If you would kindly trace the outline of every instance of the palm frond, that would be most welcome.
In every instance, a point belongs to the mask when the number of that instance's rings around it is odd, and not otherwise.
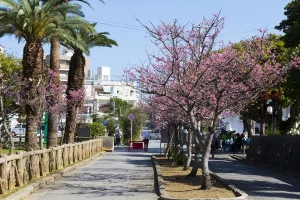
[[[28,16],[31,15],[32,11],[33,11],[31,6],[30,3],[33,3],[28,0],[21,0],[20,4],[22,8],[22,10],[24,13],[24,14]],[[33,4],[32,6],[34,6]]]
[[[68,16],[73,15],[77,16],[84,17],[84,13],[81,10],[81,6],[78,4],[64,4],[66,3],[58,5],[53,8],[52,8],[54,13],[55,12],[59,13],[66,18]]]

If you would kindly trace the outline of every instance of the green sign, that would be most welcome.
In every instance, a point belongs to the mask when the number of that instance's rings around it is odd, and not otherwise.
[[[47,138],[48,134],[48,112],[45,112],[44,127],[44,143],[48,143],[47,142],[48,136]]]

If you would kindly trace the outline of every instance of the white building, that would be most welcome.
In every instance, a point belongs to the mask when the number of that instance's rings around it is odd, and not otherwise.
[[[67,83],[69,70],[70,61],[73,54],[71,51],[64,47],[63,46],[62,51],[60,57],[60,79],[62,83]],[[90,66],[90,59],[85,57],[86,62],[85,69],[85,73],[86,75],[88,71]],[[47,55],[44,61],[45,66],[46,65],[50,65],[50,55]]]
[[[95,78],[96,80],[105,81],[110,81],[110,67],[102,66],[103,67],[98,67],[97,70],[97,74]]]
[[[243,133],[244,128],[243,124],[243,120],[241,119],[239,115],[235,115],[234,117],[231,116],[221,119],[221,124],[226,124],[226,125],[224,129],[227,131],[235,131],[237,133],[241,133],[239,134]]]
[[[111,98],[115,97],[123,100],[128,102],[129,104],[136,105],[138,100],[138,94],[136,88],[135,90],[136,84],[137,83],[132,82],[130,87],[124,83],[120,81],[117,81],[111,80],[110,69],[109,67],[104,66],[97,69],[97,73],[96,78],[91,85],[87,84],[86,85],[86,95],[89,100],[93,100],[93,112],[97,112],[101,111],[99,109],[101,105],[106,104],[108,103]],[[90,82],[87,79],[86,82]]]
[[[100,109],[101,105],[109,103],[110,99],[113,97],[119,98],[135,106],[138,101],[138,94],[136,89],[134,89],[137,83],[131,83],[132,87],[131,87],[120,81],[111,80],[110,67],[103,66],[97,68],[97,73],[98,74],[94,75],[92,70],[89,70],[90,61],[86,57],[85,78],[85,101],[83,110],[79,117],[85,118],[87,122],[91,122],[90,116],[89,112],[101,114]],[[69,66],[72,55],[72,52],[65,48],[63,48],[60,57],[60,78],[61,82],[66,84],[68,79]],[[44,61],[45,65],[50,65],[50,55],[47,55]]]
[[[111,98],[118,98],[123,100],[135,106],[137,104],[139,95],[136,89],[136,82],[132,82],[130,86],[120,81],[112,80],[111,79],[110,71],[110,67],[103,66],[97,68],[97,74],[93,77],[92,71],[88,71],[87,76],[85,82],[85,90],[86,94],[84,106],[85,108],[86,114],[79,115],[86,118],[89,123],[91,121],[89,111],[101,115],[103,114],[100,110],[101,106],[109,103]]]

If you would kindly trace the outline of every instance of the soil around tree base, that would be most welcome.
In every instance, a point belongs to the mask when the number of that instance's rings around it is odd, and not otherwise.
[[[212,182],[213,186],[207,190],[201,190],[202,177],[201,179],[202,172],[200,168],[198,171],[196,177],[192,177],[188,178],[186,177],[189,173],[191,169],[187,170],[183,170],[183,166],[172,166],[172,160],[168,160],[165,156],[155,156],[156,160],[158,163],[161,174],[162,174],[163,182],[165,189],[165,196],[178,199],[182,199],[217,198],[233,198],[237,197],[234,192],[227,187],[222,183],[217,180],[212,176],[211,177]]]

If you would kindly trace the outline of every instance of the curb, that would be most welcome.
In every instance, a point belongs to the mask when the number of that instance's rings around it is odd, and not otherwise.
[[[230,155],[230,157],[238,161],[242,161],[242,162],[246,161],[246,159],[241,157],[242,156],[234,155]]]
[[[91,157],[80,162],[64,169],[59,172],[56,173],[47,177],[40,179],[33,183],[29,185],[24,188],[19,190],[18,192],[14,193],[3,200],[21,200],[25,198],[36,191],[43,188],[48,185],[58,180],[63,176],[86,164],[104,154],[106,153],[104,152],[102,152],[92,156]]]
[[[248,195],[244,192],[235,187],[235,186],[227,184],[224,180],[214,173],[210,172],[211,176],[212,176],[223,184],[229,189],[232,190],[237,197],[231,198],[197,198],[189,199],[175,198],[166,196],[165,185],[164,187],[162,172],[161,174],[160,168],[156,159],[155,156],[151,156],[152,164],[153,162],[154,174],[154,182],[155,180],[154,186],[157,193],[160,198],[160,200],[241,200],[248,199]]]

